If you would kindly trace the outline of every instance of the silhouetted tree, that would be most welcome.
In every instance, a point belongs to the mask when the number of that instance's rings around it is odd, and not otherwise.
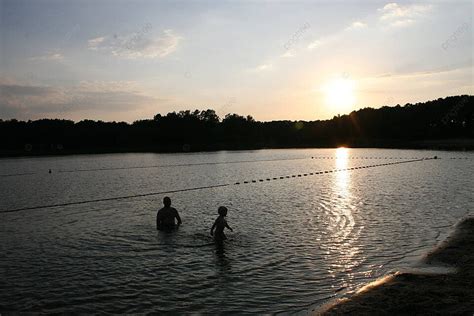
[[[465,95],[442,98],[422,103],[399,105],[392,107],[384,106],[378,109],[364,108],[345,115],[338,115],[329,120],[307,121],[280,121],[262,122],[256,121],[249,115],[228,114],[221,120],[214,110],[188,110],[155,115],[152,119],[139,120],[132,123],[83,120],[76,123],[70,120],[46,119],[31,121],[6,120],[0,119],[0,155],[54,154],[87,152],[164,151],[234,149],[274,147],[330,147],[342,145],[351,146],[406,147],[415,146],[415,141],[460,138],[474,138],[474,97]]]

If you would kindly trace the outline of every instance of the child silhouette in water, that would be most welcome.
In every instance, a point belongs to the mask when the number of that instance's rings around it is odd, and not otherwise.
[[[212,227],[210,232],[211,236],[214,236],[214,238],[217,242],[221,242],[228,238],[224,235],[224,228],[228,228],[229,230],[233,231],[231,227],[227,224],[227,222],[225,218],[227,214],[227,208],[221,205],[218,209],[219,216],[215,221]],[[215,233],[214,235],[214,231],[215,229]]]

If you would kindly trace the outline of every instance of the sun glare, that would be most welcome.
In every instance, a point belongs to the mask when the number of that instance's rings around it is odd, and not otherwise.
[[[324,90],[326,101],[327,106],[331,108],[331,110],[335,111],[339,114],[346,114],[352,110],[355,103],[354,85],[355,85],[354,81],[350,79],[342,78],[338,78],[330,81],[324,86]]]

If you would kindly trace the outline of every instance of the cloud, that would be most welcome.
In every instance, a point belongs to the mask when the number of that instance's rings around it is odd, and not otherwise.
[[[7,118],[22,118],[24,113],[31,112],[37,104],[41,104],[48,100],[47,102],[55,103],[58,98],[57,91],[49,87],[25,85],[0,82],[0,116]]]
[[[69,87],[54,87],[13,84],[9,81],[0,81],[0,117],[11,118],[34,118],[43,117],[52,114],[69,113],[82,111],[101,112],[123,112],[134,111],[142,107],[151,105],[164,100],[148,96],[140,92],[136,83],[124,81],[120,82],[83,81],[77,85]]]
[[[102,36],[88,40],[88,48],[89,50],[106,52],[118,57],[130,59],[143,58],[163,58],[171,54],[176,51],[180,42],[182,37],[174,33],[174,31],[170,29],[165,30],[158,36],[153,36],[150,34],[151,24],[141,29],[140,31],[124,35]]]
[[[252,69],[251,70],[255,72],[261,72],[271,70],[273,68],[273,64],[271,63],[263,63]]]
[[[464,71],[472,69],[472,57],[471,59],[451,64],[435,67],[421,67],[416,64],[410,64],[404,65],[397,67],[396,71],[392,73],[387,73],[377,76],[377,78],[383,78],[390,77],[394,78],[398,77],[402,77],[425,76],[455,72]]]
[[[98,50],[101,43],[105,41],[106,38],[104,37],[99,37],[95,38],[88,40],[88,48],[92,50]]]
[[[320,40],[316,40],[312,42],[306,47],[310,50],[312,50],[321,46],[322,45],[322,41]]]
[[[283,54],[280,56],[284,58],[289,58],[294,57],[296,56],[294,52],[292,50],[288,50]]]
[[[15,84],[1,83],[0,86],[0,94],[2,98],[8,96],[20,96],[18,95],[30,97],[31,96],[43,96],[48,94],[49,92],[49,88],[36,86],[26,86]]]
[[[379,19],[382,22],[394,27],[405,27],[412,24],[417,20],[422,18],[428,14],[432,10],[432,5],[419,4],[405,5],[400,5],[396,3],[390,3],[381,8],[377,10],[381,13]]]
[[[354,22],[344,29],[339,30],[339,31],[324,37],[325,38],[320,38],[313,41],[308,44],[307,49],[309,50],[313,50],[317,48],[320,48],[322,45],[326,45],[332,42],[340,40],[340,38],[344,36],[347,32],[354,30],[362,29],[367,28],[368,25],[364,22],[360,21],[354,21]]]
[[[367,24],[361,21],[356,21],[354,22],[348,27],[345,29],[349,30],[362,29],[367,27]]]
[[[35,61],[59,61],[64,59],[64,57],[61,53],[55,52],[51,52],[45,55],[31,57],[30,60]]]

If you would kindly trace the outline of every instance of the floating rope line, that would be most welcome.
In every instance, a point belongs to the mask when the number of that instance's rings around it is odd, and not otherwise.
[[[231,161],[225,162],[207,162],[199,163],[179,164],[157,165],[141,166],[119,167],[100,168],[86,169],[57,170],[59,172],[63,173],[70,172],[75,172],[98,171],[118,170],[135,169],[159,168],[172,167],[179,167],[192,166],[213,165],[228,164],[247,163],[264,162],[283,161],[287,161],[309,159],[306,157],[299,157],[297,158],[270,159],[254,160]]]
[[[38,206],[27,207],[15,209],[5,210],[0,211],[0,213],[7,213],[23,211],[28,210],[34,210],[39,209],[52,208],[64,206],[77,205],[84,204],[101,202],[106,201],[118,200],[136,198],[156,195],[173,193],[191,191],[206,189],[221,187],[229,186],[231,184],[220,184],[218,185],[206,186],[183,189],[171,190],[168,191],[154,192],[142,194],[124,196],[105,198],[89,200],[80,201],[64,203],[46,205]]]
[[[268,162],[300,160],[310,159],[306,157],[299,157],[297,158],[271,159],[234,161],[224,162],[208,162],[198,163],[157,165],[139,166],[117,167],[94,168],[86,169],[60,169],[55,171],[58,173],[91,172],[98,171],[128,170],[135,169],[146,169],[157,168],[178,167],[197,166],[208,165],[219,165],[245,163]],[[342,159],[350,160],[355,159],[363,160],[388,159],[401,160],[412,159],[410,160],[423,159],[418,157],[367,157],[363,156],[347,157],[321,156],[312,156],[311,159],[325,159],[329,160]],[[0,178],[7,177],[22,176],[39,174],[43,174],[39,172],[25,172],[27,173],[4,174],[0,174]],[[447,159],[471,159],[467,157],[451,157]],[[52,169],[53,172],[48,173],[52,173],[56,170]]]
[[[435,157],[433,158],[418,158],[413,160],[409,160],[401,161],[379,164],[370,165],[345,168],[330,170],[314,172],[305,173],[301,174],[289,175],[277,177],[262,179],[251,180],[239,182],[235,182],[234,185],[253,183],[268,181],[276,180],[293,178],[310,176],[315,175],[324,174],[343,171],[348,171],[362,169],[378,167],[406,163],[422,161],[427,160],[434,160],[440,158]]]
[[[310,158],[313,159],[365,159],[374,160],[387,159],[404,160],[409,159],[413,160],[418,159],[423,159],[419,157],[385,157],[357,156],[348,157],[320,156],[314,156]]]
[[[36,173],[29,172],[28,173],[24,173],[8,174],[0,174],[0,177],[11,177],[16,176],[31,175],[35,174]]]
[[[61,169],[55,171],[61,173],[87,172],[98,171],[126,170],[131,169],[142,169],[155,168],[178,167],[194,166],[211,165],[231,164],[246,163],[284,161],[300,160],[309,159],[308,157],[298,157],[296,158],[270,159],[254,160],[231,161],[227,162],[206,162],[200,163],[178,164],[156,165],[140,166],[118,167],[93,168],[89,169],[71,169],[69,170],[65,169]],[[0,174],[0,177],[8,177],[30,175],[40,174],[41,173],[30,172],[26,173],[6,174]]]
[[[245,184],[285,179],[310,176],[314,175],[325,174],[336,172],[378,167],[406,163],[416,162],[435,159],[438,159],[436,158],[423,158],[412,160],[400,161],[380,164],[361,166],[314,172],[293,175],[289,175],[269,178],[255,180],[248,180],[241,182],[230,183],[213,185],[182,189],[171,190],[165,191],[140,194],[105,198],[62,203],[27,207],[0,211],[0,213],[10,213],[28,210],[33,210],[51,208],[66,206],[85,204],[116,200],[121,200],[158,195],[165,194],[183,192],[200,190]]]

